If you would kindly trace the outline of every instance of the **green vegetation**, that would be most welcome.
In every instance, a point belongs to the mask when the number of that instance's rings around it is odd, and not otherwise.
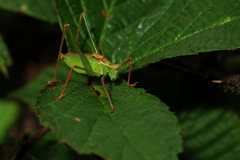
[[[29,0],[22,1],[18,0],[6,3],[0,0],[0,14],[4,15],[1,19],[0,33],[2,38],[0,42],[0,68],[1,74],[0,127],[1,159],[111,159],[115,160],[126,159],[196,159],[200,160],[213,159],[232,160],[239,159],[240,141],[239,97],[230,93],[224,93],[224,89],[211,81],[217,80],[232,74],[240,72],[240,58],[239,54],[240,40],[240,0],[225,1],[176,1],[157,0],[137,1],[116,0],[110,1],[104,0],[98,1],[88,0],[44,1],[33,3]],[[126,85],[127,74],[129,69],[129,62],[121,67],[118,71],[120,77],[113,81],[105,77],[105,84],[115,109],[112,114],[110,103],[100,78],[96,77],[92,80],[88,76],[73,72],[62,98],[58,100],[53,99],[60,95],[70,69],[63,61],[59,62],[57,78],[55,83],[47,83],[53,79],[56,61],[61,40],[61,32],[56,28],[63,28],[65,24],[70,24],[73,36],[77,34],[79,15],[85,11],[91,35],[96,44],[101,44],[104,55],[111,62],[119,64],[131,56],[133,64],[132,68],[131,83],[138,82],[135,88]],[[76,51],[74,43],[78,46],[77,53],[96,53],[95,49],[84,24],[82,24],[78,41],[74,42],[70,34],[66,33],[66,42],[68,47],[63,46],[63,53]],[[238,80],[233,84],[226,80],[228,90],[238,92]],[[57,16],[61,22],[57,25]]]

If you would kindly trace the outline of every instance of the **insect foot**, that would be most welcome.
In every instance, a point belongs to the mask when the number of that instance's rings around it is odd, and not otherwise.
[[[63,98],[64,96],[65,95],[61,95],[57,97],[53,97],[54,100],[59,100]]]
[[[55,83],[57,82],[53,79],[47,82],[49,85],[53,85],[51,84]]]
[[[133,83],[135,84],[127,84],[128,86],[135,87],[138,82]]]
[[[60,86],[64,84],[61,82],[56,82],[52,80],[50,82],[49,80],[47,86],[45,86],[45,88],[52,89],[54,89],[58,86]]]

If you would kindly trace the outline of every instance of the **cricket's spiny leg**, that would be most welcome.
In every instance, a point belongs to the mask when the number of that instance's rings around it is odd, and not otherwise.
[[[81,13],[79,19],[78,24],[77,33],[75,39],[75,41],[76,43],[79,37],[80,29],[81,23],[84,13],[85,12]],[[74,53],[76,52],[76,46],[77,42],[74,46],[73,54]]]
[[[60,96],[56,97],[54,97],[55,100],[59,100],[63,98],[64,96],[64,92],[68,83],[68,81],[69,81],[73,70],[76,69],[83,70],[87,72],[87,69],[86,69],[82,67],[76,66],[78,65],[73,65],[70,70],[67,77],[65,82],[61,93]],[[98,76],[94,73],[92,73],[92,76]]]
[[[132,58],[130,57],[126,59],[116,68],[115,69],[117,70],[121,68],[128,60],[130,64],[129,65],[128,78],[127,85],[129,86],[133,86],[131,87],[137,86],[135,85],[139,82],[135,82],[134,84],[130,84],[130,80],[132,68]]]
[[[114,107],[109,94],[105,84],[104,81],[104,77],[101,77],[101,81],[107,96],[111,107],[112,108],[111,113],[114,113]]]
[[[76,65],[75,65],[73,66],[72,66],[69,72],[65,82],[61,93],[60,96],[56,97],[54,97],[55,100],[59,100],[63,98],[64,96],[64,92],[69,81],[73,70],[76,68],[76,69],[85,70],[87,70],[83,68]]]
[[[65,82],[61,93],[60,96],[56,97],[54,97],[55,100],[59,100],[63,98],[61,97],[64,97],[64,92],[68,83],[69,80],[71,76],[72,72],[74,68],[76,68],[78,67],[74,65],[73,68],[72,66],[69,72]]]
[[[75,39],[75,43],[76,41],[73,52],[74,54],[76,50],[77,39],[78,41],[80,30],[82,19],[84,20],[87,31],[91,41],[94,49],[97,54],[97,50],[95,45],[94,42],[93,38],[90,32],[88,24],[85,16],[85,12],[82,12],[80,15],[78,23],[77,33]]]
[[[50,85],[54,83],[55,81],[56,83],[56,78],[58,70],[59,62],[61,59],[61,55],[60,57],[62,50],[63,43],[64,41],[64,37],[66,30],[69,26],[69,24],[65,24],[63,30],[61,41],[59,51],[58,58],[56,64],[56,66],[53,79],[50,81],[48,81],[48,85],[49,83]]]

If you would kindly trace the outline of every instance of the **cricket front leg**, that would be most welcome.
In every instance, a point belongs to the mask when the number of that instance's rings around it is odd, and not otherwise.
[[[129,67],[128,74],[128,78],[127,85],[130,86],[135,87],[138,82],[136,82],[132,84],[130,84],[130,80],[132,68],[132,58],[130,57],[126,59],[115,69],[117,70],[121,68],[125,63],[129,61]]]
[[[104,81],[104,77],[101,77],[101,81],[105,91],[108,99],[111,107],[112,109],[111,108],[111,113],[114,113],[114,107],[111,99],[105,84]]]

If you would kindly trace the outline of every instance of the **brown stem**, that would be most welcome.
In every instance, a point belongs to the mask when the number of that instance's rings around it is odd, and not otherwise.
[[[50,130],[49,127],[43,127],[36,135],[31,138],[28,142],[24,144],[20,150],[19,150],[14,159],[19,160],[17,159],[21,159],[30,148],[36,143]]]

